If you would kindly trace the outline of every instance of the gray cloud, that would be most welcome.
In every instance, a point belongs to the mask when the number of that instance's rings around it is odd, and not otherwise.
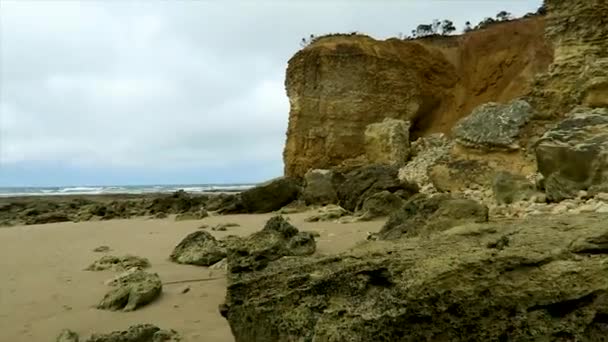
[[[420,22],[429,22],[434,18],[451,18],[460,26],[467,20],[474,22],[505,9],[519,15],[537,8],[541,1],[242,1],[50,1],[2,0],[0,15],[0,166],[5,169],[30,163],[48,162],[86,168],[140,169],[212,168],[219,173],[224,169],[263,162],[270,165],[268,177],[279,174],[289,108],[283,85],[287,60],[297,51],[301,37],[316,34],[357,30],[381,38],[408,32]],[[88,181],[93,183],[104,181],[101,174]]]

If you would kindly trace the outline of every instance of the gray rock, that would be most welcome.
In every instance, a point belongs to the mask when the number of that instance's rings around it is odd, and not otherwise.
[[[300,192],[300,187],[298,182],[294,179],[286,177],[280,177],[259,185],[251,189],[249,189],[241,193],[241,198],[243,206],[246,212],[251,213],[266,213],[278,210],[295,200],[296,200]]]
[[[344,179],[343,175],[338,172],[330,170],[309,170],[304,177],[304,187],[302,193],[302,198],[307,205],[325,205],[338,203],[338,198],[337,189]]]
[[[607,316],[608,308],[608,264],[606,216],[593,216],[537,217],[510,223],[466,224],[425,238],[403,239],[391,243],[367,242],[345,253],[325,257],[283,258],[261,271],[242,275],[236,279],[229,279],[225,304],[220,307],[220,313],[228,320],[235,342],[330,341],[605,341],[608,334]]]
[[[536,196],[537,198],[541,195],[536,189],[535,184],[529,181],[525,176],[512,174],[508,172],[498,172],[494,178],[492,188],[497,203],[502,204],[509,204],[521,201],[529,200]]]
[[[180,341],[181,339],[178,333],[172,330],[163,330],[151,324],[140,324],[129,327],[127,331],[117,331],[107,334],[94,334],[84,342],[163,342]]]
[[[396,165],[401,166],[406,163],[410,155],[410,143],[409,134],[411,122],[389,118],[386,118],[381,122],[368,125],[364,134],[365,140],[365,154],[369,163],[379,164]]]
[[[360,212],[365,213],[366,218],[370,219],[389,215],[395,211],[399,210],[403,205],[405,201],[401,197],[396,194],[391,193],[387,191],[381,191],[365,199],[361,208]]]
[[[549,201],[559,201],[569,198],[575,198],[580,190],[594,190],[590,188],[604,187],[608,182],[608,128],[608,108],[596,109],[577,108],[571,112],[567,118],[545,133],[537,143],[536,150],[536,156],[539,172],[544,176],[543,183]]]
[[[344,209],[354,212],[360,209],[367,198],[379,192],[386,191],[393,193],[403,189],[410,196],[418,192],[418,185],[400,180],[398,176],[399,172],[397,166],[379,165],[368,165],[354,170],[345,175],[345,180],[338,189],[339,203]]]
[[[262,230],[253,234],[242,240],[238,240],[228,248],[228,268],[229,272],[235,274],[256,271],[260,270],[268,266],[268,264],[285,256],[300,256],[313,254],[316,249],[316,245],[313,234],[305,232],[301,233],[281,216],[275,216],[270,219]]]
[[[176,246],[170,256],[170,260],[182,264],[189,264],[201,266],[209,266],[221,260],[226,257],[226,252],[225,247],[208,232],[203,230],[199,230],[188,235]]]
[[[508,104],[489,103],[479,106],[468,116],[459,121],[453,130],[453,134],[459,144],[470,147],[481,149],[506,149],[510,150],[519,148],[516,138],[518,137],[521,129],[533,116],[533,109],[527,102],[520,100],[516,100]]]
[[[411,237],[419,235],[427,235],[434,232],[444,231],[455,226],[467,223],[480,222],[487,222],[489,210],[486,206],[472,200],[466,199],[453,198],[449,195],[438,195],[430,197],[422,194],[418,194],[409,199],[401,208],[393,213],[378,234],[379,238],[385,240],[391,240],[403,237]]]
[[[139,268],[141,269],[150,267],[150,263],[148,259],[132,255],[127,255],[120,257],[110,255],[106,255],[97,260],[87,267],[86,270],[91,271],[101,271],[110,269],[116,271],[122,271],[127,270],[133,268]]]
[[[162,283],[159,276],[155,273],[150,273],[137,269],[131,269],[113,280],[108,284],[112,287],[97,306],[98,309],[115,311],[119,310],[128,311],[132,311],[153,301],[161,295],[162,287]]]

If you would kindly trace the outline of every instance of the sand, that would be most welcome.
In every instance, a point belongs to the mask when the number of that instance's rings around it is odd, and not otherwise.
[[[176,222],[170,218],[161,220],[137,219],[74,223],[66,223],[0,228],[0,342],[20,342],[53,341],[63,328],[69,328],[87,337],[94,332],[107,332],[124,329],[133,324],[150,323],[166,329],[176,329],[182,336],[184,341],[202,341],[227,342],[234,341],[226,320],[219,315],[218,306],[224,300],[226,283],[224,272],[201,267],[174,264],[167,260],[173,248],[181,239],[204,223],[211,225],[230,222],[239,223],[241,227],[232,227],[224,232],[212,232],[217,238],[231,234],[246,235],[261,229],[271,214],[263,215],[232,215],[208,217],[203,220]],[[116,255],[133,254],[148,258],[152,264],[151,271],[158,273],[164,283],[205,278],[213,280],[164,285],[162,296],[155,302],[134,312],[108,312],[93,308],[108,289],[104,282],[117,274],[113,271],[91,272],[83,269],[104,254],[93,252],[93,248],[106,244],[112,249],[108,254]],[[318,254],[332,254],[348,249],[366,237],[367,233],[379,230],[382,225],[382,220],[350,224],[303,222],[310,213],[288,214],[293,224],[301,230],[318,231],[321,235],[318,239]],[[191,287],[187,293],[181,293],[185,286]]]

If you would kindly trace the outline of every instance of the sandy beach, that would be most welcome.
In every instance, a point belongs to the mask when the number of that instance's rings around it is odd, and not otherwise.
[[[184,341],[208,341],[225,342],[234,341],[228,323],[219,315],[218,306],[224,299],[226,284],[224,272],[203,267],[180,265],[168,261],[168,257],[175,245],[189,233],[194,232],[201,224],[236,223],[241,227],[233,227],[224,232],[211,232],[218,238],[231,234],[247,235],[261,229],[271,214],[211,216],[202,220],[175,222],[172,217],[160,220],[136,219],[73,223],[73,222],[0,228],[0,272],[0,342],[52,341],[62,329],[69,328],[86,337],[95,332],[102,333],[125,329],[134,324],[151,323],[165,329],[174,329],[182,335]],[[92,250],[101,245],[108,245],[112,250],[106,254],[117,255],[132,254],[148,258],[152,264],[151,271],[158,273],[164,284],[163,293],[158,300],[133,312],[110,312],[93,308],[108,288],[103,282],[117,275],[112,271],[91,272],[84,270],[89,264],[103,255]],[[299,230],[319,231],[317,254],[337,253],[355,245],[366,237],[367,233],[379,230],[383,221],[376,221],[348,224],[303,222],[309,213],[286,215]],[[187,293],[181,293],[185,287],[191,288]],[[200,281],[187,282],[196,279]]]

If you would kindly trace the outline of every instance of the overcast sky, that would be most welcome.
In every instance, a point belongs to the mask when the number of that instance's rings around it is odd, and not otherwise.
[[[0,186],[82,185],[253,182],[282,175],[282,156],[289,106],[284,87],[286,62],[299,48],[300,39],[308,35],[357,30],[382,39],[411,31],[417,24],[431,22],[433,18],[450,18],[460,30],[467,19],[475,23],[504,9],[519,16],[539,8],[541,1],[444,0],[342,1],[287,0],[263,1],[159,1],[100,0],[96,1],[0,0]]]

